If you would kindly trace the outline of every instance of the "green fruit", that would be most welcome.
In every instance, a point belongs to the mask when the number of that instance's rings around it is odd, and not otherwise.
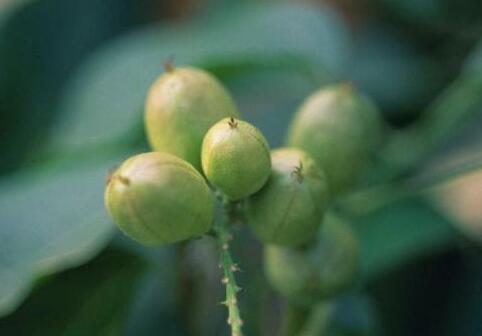
[[[209,130],[204,139],[202,147],[202,168],[207,179],[229,199],[233,201],[239,200],[248,196],[259,190],[266,182],[271,172],[271,163],[269,146],[266,140],[260,131],[249,123],[232,118],[227,118],[218,122]]]
[[[232,99],[227,91],[218,80],[208,73],[200,69],[190,68],[174,68],[162,75],[151,87],[146,100],[145,111],[145,125],[149,143],[154,150],[173,154],[189,162],[197,169],[201,170],[200,157],[202,140],[209,128],[218,121],[226,117],[238,117],[238,111]]]
[[[294,250],[273,245],[265,247],[265,271],[271,285],[290,301],[297,305],[308,306],[324,299],[328,299],[340,294],[352,284],[358,268],[358,259],[359,255],[358,242],[350,226],[346,222],[328,215],[318,235],[318,241],[313,245],[301,250]]]
[[[289,145],[300,148],[312,155],[315,160],[324,170],[328,178],[331,193],[335,194],[345,191],[356,183],[359,178],[363,173],[372,153],[381,140],[381,123],[378,110],[368,98],[356,92],[347,83],[335,86],[329,86],[318,91],[308,97],[296,114],[291,126],[288,139]]]
[[[326,180],[323,172],[309,155],[301,150],[292,148],[284,148],[272,151],[272,173],[267,183],[260,191],[249,198],[246,204],[246,212],[248,221],[258,238],[266,243],[288,246],[298,246],[308,242],[315,237],[328,203],[328,192]]]
[[[153,152],[137,155],[125,161],[117,171],[111,177],[105,192],[105,204],[113,220],[123,232],[144,245],[158,245],[172,243],[200,236],[211,228],[213,219],[214,198],[211,191],[202,176],[188,162],[166,153]]]

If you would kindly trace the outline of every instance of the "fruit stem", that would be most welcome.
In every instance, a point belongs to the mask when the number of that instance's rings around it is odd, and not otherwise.
[[[310,308],[301,308],[293,305],[289,303],[286,303],[284,309],[283,318],[283,322],[281,328],[281,334],[284,336],[295,336],[299,334],[305,324],[310,313]]]
[[[340,84],[341,90],[342,93],[345,94],[351,93],[353,90],[353,83],[349,81],[345,81]]]
[[[467,162],[458,166],[431,174],[398,179],[382,184],[365,188],[346,196],[341,202],[342,208],[348,211],[350,215],[360,217],[384,207],[392,203],[408,198],[420,195],[428,195],[438,187],[450,182],[456,178],[473,173],[478,170],[482,169],[482,157],[475,160]]]
[[[163,65],[163,69],[164,67],[165,72],[171,72],[175,70],[174,62],[174,58],[173,56],[169,56],[164,62]]]
[[[228,317],[227,322],[230,326],[231,330],[231,336],[242,336],[242,331],[241,331],[243,322],[240,316],[240,312],[237,299],[237,294],[241,289],[237,285],[234,273],[240,271],[239,267],[233,260],[229,250],[229,244],[232,239],[232,235],[230,231],[228,220],[219,220],[214,226],[220,250],[220,268],[222,268],[223,274],[222,282],[226,288],[226,296],[225,300],[222,304],[226,305],[228,310]]]
[[[181,242],[176,249],[176,259],[177,270],[176,274],[177,292],[176,292],[178,308],[179,313],[185,315],[186,323],[183,324],[188,334],[193,334],[195,331],[195,325],[196,317],[194,308],[195,306],[193,301],[199,297],[197,292],[200,280],[194,276],[192,270],[188,269],[193,265],[189,265],[189,254],[187,242]]]

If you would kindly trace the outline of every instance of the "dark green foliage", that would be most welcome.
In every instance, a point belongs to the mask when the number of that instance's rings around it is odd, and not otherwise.
[[[199,66],[215,74],[231,91],[244,119],[257,126],[273,148],[282,146],[293,113],[307,95],[323,85],[348,80],[377,103],[391,129],[357,190],[332,206],[350,221],[360,240],[361,274],[352,288],[356,295],[334,302],[328,329],[333,336],[362,335],[479,335],[482,319],[480,235],[456,232],[462,219],[432,200],[442,191],[428,187],[480,167],[482,93],[480,1],[329,1],[344,4],[343,11],[299,5],[263,3],[256,1],[235,5],[230,1],[204,1],[197,7],[190,1],[142,1],[6,0],[0,6],[0,298],[0,335],[183,335],[189,323],[176,304],[177,261],[170,253],[172,249],[148,250],[110,244],[113,228],[101,204],[106,174],[133,153],[147,150],[142,124],[142,107],[148,87],[162,71],[162,62],[172,54],[177,64]],[[244,272],[239,274],[241,308],[248,335],[272,335],[280,326],[281,304],[261,274],[260,247],[245,227],[235,228],[234,251]],[[193,293],[197,307],[211,307],[191,320],[209,319],[197,335],[225,334],[223,309],[211,303],[221,301],[214,293],[208,297]],[[189,254],[187,266],[203,284],[217,282],[217,261],[209,246]],[[181,13],[190,13],[174,24],[165,20]],[[465,214],[480,215],[480,209],[469,208],[467,202]],[[158,260],[153,268],[147,268],[143,259]],[[219,293],[222,285],[217,283],[208,292]],[[163,21],[146,27],[139,26],[155,19]]]

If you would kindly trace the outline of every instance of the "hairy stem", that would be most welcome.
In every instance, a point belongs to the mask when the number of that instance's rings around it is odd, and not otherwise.
[[[220,266],[223,271],[222,283],[226,286],[226,297],[223,304],[227,306],[228,312],[228,317],[227,322],[230,326],[231,330],[231,336],[242,336],[242,326],[243,322],[240,316],[240,311],[238,305],[237,294],[240,290],[236,282],[235,276],[235,272],[239,271],[238,264],[234,263],[229,250],[229,244],[232,239],[232,236],[230,231],[229,224],[226,220],[220,220],[214,227],[220,249]]]

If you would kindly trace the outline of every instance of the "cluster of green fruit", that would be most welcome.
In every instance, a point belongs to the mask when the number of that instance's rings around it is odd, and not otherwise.
[[[289,134],[288,147],[271,151],[266,139],[256,127],[240,119],[236,106],[226,89],[211,75],[200,69],[170,67],[152,86],[146,99],[145,124],[147,135],[154,152],[137,155],[129,159],[111,176],[106,189],[105,200],[108,211],[121,230],[139,242],[148,245],[161,245],[198,237],[212,229],[215,203],[214,190],[229,202],[241,202],[249,225],[257,237],[265,244],[265,265],[268,278],[274,287],[292,302],[306,305],[338,293],[352,280],[357,264],[357,242],[348,225],[331,215],[323,216],[334,198],[354,185],[362,173],[381,136],[378,111],[368,99],[345,84],[323,88],[308,98],[296,115]]]

